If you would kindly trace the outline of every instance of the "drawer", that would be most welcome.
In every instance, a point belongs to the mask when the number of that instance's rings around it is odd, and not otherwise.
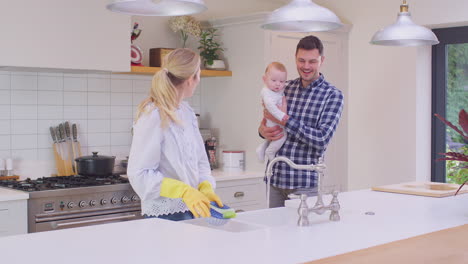
[[[241,185],[225,187],[220,187],[216,189],[216,193],[219,195],[223,202],[230,206],[230,204],[246,202],[258,201],[266,199],[264,193],[265,193],[263,184],[252,184],[248,185]]]
[[[240,213],[250,211],[264,209],[266,208],[266,202],[261,202],[263,203],[241,203],[229,205],[232,208],[237,212],[235,213]]]

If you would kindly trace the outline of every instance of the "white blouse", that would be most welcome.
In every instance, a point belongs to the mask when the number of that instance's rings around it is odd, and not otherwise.
[[[202,138],[200,134],[196,117],[194,112],[187,102],[182,102],[177,110],[176,114],[182,125],[178,125],[172,122],[166,129],[162,129],[159,112],[157,108],[147,114],[143,114],[133,126],[133,137],[127,171],[130,183],[141,200],[142,208],[142,213],[151,216],[156,216],[188,211],[187,207],[181,198],[173,199],[160,196],[160,188],[162,179],[166,177],[179,180],[197,189],[199,183],[208,180],[215,189],[215,180],[211,175],[211,171]]]

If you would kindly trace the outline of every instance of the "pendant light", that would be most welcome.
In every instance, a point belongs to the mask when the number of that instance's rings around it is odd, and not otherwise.
[[[290,3],[280,8],[273,11],[268,17],[265,24],[261,26],[264,29],[276,31],[299,32],[327,31],[336,29],[342,26],[340,19],[330,10],[316,4],[310,0],[292,0]]]
[[[121,13],[129,15],[148,16],[176,16],[189,15],[202,12],[206,10],[207,8],[203,0],[134,0],[114,0],[105,7],[110,10],[114,12]]]
[[[409,11],[409,7],[405,0],[404,0],[402,5],[400,5],[400,11],[396,23],[395,23],[384,28],[375,33],[370,43],[375,45],[398,46],[411,46],[434,45],[439,43],[438,39],[430,29],[416,24],[411,20],[411,15]]]

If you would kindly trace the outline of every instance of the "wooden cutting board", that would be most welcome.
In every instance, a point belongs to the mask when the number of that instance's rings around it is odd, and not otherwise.
[[[460,185],[456,184],[441,183],[435,182],[409,182],[405,183],[373,187],[371,189],[375,191],[398,193],[415,195],[435,197],[442,197],[451,196],[455,194]],[[468,193],[468,185],[465,185],[459,192],[458,194]]]
[[[18,180],[19,178],[19,176],[0,176],[0,180]]]
[[[468,224],[457,227],[443,230],[427,234],[393,242],[352,252],[318,260],[306,263],[313,264],[392,264],[398,263],[425,264],[455,264],[468,263],[468,251],[467,246],[468,228]]]

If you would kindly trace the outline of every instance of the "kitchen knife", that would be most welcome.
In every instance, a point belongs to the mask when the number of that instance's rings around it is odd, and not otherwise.
[[[66,176],[68,176],[73,175],[73,171],[69,157],[69,151],[67,146],[65,130],[63,123],[60,123],[58,127],[59,131],[60,143],[64,161],[65,167]]]
[[[78,135],[77,126],[76,124],[72,124],[72,134],[73,140],[75,144],[76,154],[77,152],[78,157],[81,157],[82,155],[80,142],[78,140]]]
[[[64,124],[65,131],[66,137],[66,144],[69,151],[69,161],[71,164],[72,170],[75,175],[77,174],[76,167],[76,165],[74,161],[76,157],[76,155],[74,145],[71,134],[72,133],[71,129],[70,124],[67,120]]]
[[[57,174],[58,176],[62,176],[64,175],[63,168],[63,162],[60,156],[57,144],[58,142],[57,137],[55,131],[53,127],[50,127],[50,132],[53,142],[53,146],[54,156],[56,164]]]

